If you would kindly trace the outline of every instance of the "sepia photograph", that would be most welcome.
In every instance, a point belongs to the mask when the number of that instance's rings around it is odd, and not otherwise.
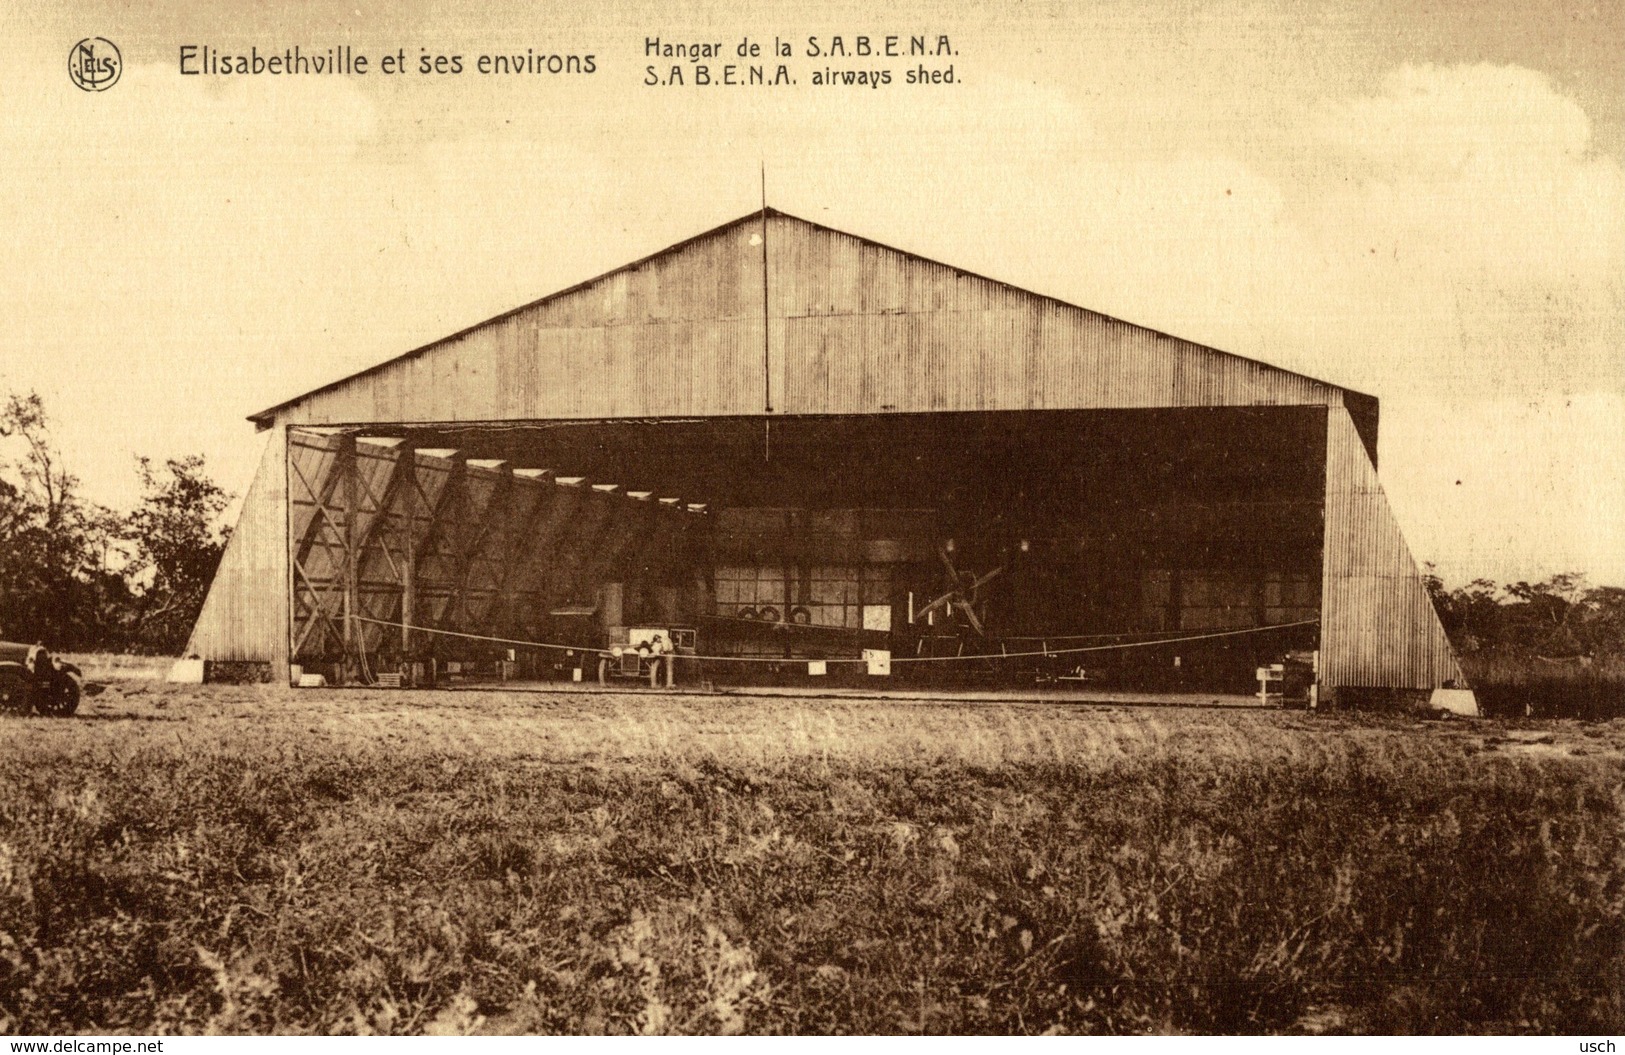
[[[645,2],[302,0],[283,5],[0,2],[0,201],[8,258],[0,282],[0,1027],[15,1052],[179,1053],[196,1037],[1014,1036],[1199,1037],[1551,1037],[1610,1052],[1625,1032],[1625,15],[1619,0],[1314,0]]]

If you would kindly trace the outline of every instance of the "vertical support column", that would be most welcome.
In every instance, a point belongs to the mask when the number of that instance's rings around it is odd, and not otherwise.
[[[516,625],[520,591],[528,565],[531,548],[543,525],[556,497],[552,470],[521,468],[511,470],[515,485],[515,515],[510,521],[494,592],[482,615],[480,623],[496,636],[518,636]],[[530,506],[523,516],[518,515],[524,500],[518,496],[528,496]]]
[[[411,663],[412,655],[412,626],[415,621],[416,579],[416,543],[417,524],[420,501],[420,489],[417,477],[416,450],[409,447],[403,447],[398,456],[408,463],[397,471],[408,473],[411,486],[401,488],[406,500],[402,515],[402,530],[401,547],[403,551],[402,597],[401,606],[401,646],[403,662]]]
[[[436,498],[431,502],[427,494],[419,490],[420,483],[414,474],[414,489],[428,520],[420,537],[414,528],[413,560],[414,564],[414,622],[431,629],[443,625],[441,619],[435,615],[432,606],[447,573],[445,555],[439,552],[439,545],[452,509],[466,503],[462,495],[465,457],[459,452],[452,452],[445,478]],[[426,568],[440,575],[430,574],[426,582],[428,590],[428,607],[426,620],[421,587],[426,583],[418,581],[417,568]],[[413,636],[426,643],[426,653],[438,654],[438,636],[431,632]]]
[[[346,683],[359,674],[357,659],[360,648],[364,646],[364,640],[357,635],[355,617],[359,609],[358,588],[359,564],[356,551],[357,542],[356,523],[358,515],[358,467],[355,435],[349,434],[343,438],[340,454],[340,470],[342,474],[342,498],[344,505],[344,519],[343,642],[345,652],[342,677]]]
[[[273,679],[284,685],[292,685],[293,661],[296,656],[297,619],[295,598],[297,594],[292,516],[292,427],[278,424],[274,429],[273,447],[281,445],[281,465],[279,474],[282,536],[281,557],[281,579],[285,586],[283,601],[285,631],[281,646],[273,656]]]
[[[790,611],[794,601],[794,587],[798,559],[803,550],[804,534],[800,517],[792,510],[787,510],[784,515],[784,538],[788,545],[777,554],[781,587],[779,591],[778,609],[781,622],[788,623]],[[793,651],[788,636],[784,635],[782,651],[785,658],[791,658]]]
[[[608,641],[613,642],[624,641],[626,633],[624,614],[624,584],[620,582],[606,582],[598,584],[596,591],[600,629]]]
[[[853,558],[854,562],[856,581],[855,615],[847,610],[847,606],[843,605],[842,614],[842,625],[846,626],[854,622],[860,630],[866,629],[865,616],[868,595],[867,590],[870,579],[865,555],[860,548]]]
[[[1337,548],[1343,544],[1339,531],[1343,519],[1340,479],[1334,465],[1334,435],[1337,407],[1327,407],[1320,432],[1320,445],[1322,476],[1321,510],[1322,526],[1322,562],[1316,646],[1310,700],[1311,709],[1336,706],[1336,686],[1326,680],[1329,654],[1328,648],[1340,635],[1333,621],[1341,615],[1340,592],[1332,571],[1340,562]]]

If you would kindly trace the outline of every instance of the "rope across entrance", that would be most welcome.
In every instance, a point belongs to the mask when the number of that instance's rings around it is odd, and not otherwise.
[[[1214,631],[1177,637],[1060,648],[1045,648],[1035,651],[983,653],[969,655],[892,657],[891,664],[973,662],[1006,659],[1053,657],[1158,646],[1255,634],[1315,625],[1318,618],[1277,624]],[[532,641],[448,630],[352,615],[357,621],[391,628],[512,646],[570,652],[591,652],[600,650],[581,646]],[[781,664],[802,661],[785,657],[764,657],[685,655],[678,658],[708,662]],[[823,660],[827,664],[867,664],[868,660],[860,657],[837,657]]]

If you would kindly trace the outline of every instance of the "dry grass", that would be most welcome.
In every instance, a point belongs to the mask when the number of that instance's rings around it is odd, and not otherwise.
[[[1593,719],[1625,717],[1625,657],[1606,655],[1581,660],[1553,661],[1522,655],[1486,651],[1463,655],[1461,662],[1486,714],[1505,716],[1564,717]]]
[[[1261,712],[643,696],[303,691],[258,686],[187,688],[125,680],[86,704],[80,720],[11,719],[0,752],[0,1025],[11,1031],[635,1032],[1448,1031],[1617,1032],[1625,1022],[1625,722],[1441,722]]]

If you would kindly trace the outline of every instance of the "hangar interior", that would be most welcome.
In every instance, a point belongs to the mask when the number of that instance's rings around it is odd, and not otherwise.
[[[894,684],[1022,686],[1061,678],[1100,687],[1242,694],[1256,690],[1255,668],[1316,647],[1321,585],[1326,416],[1320,407],[1230,407],[562,422],[294,430],[288,448],[294,663],[346,682],[428,661],[490,670],[513,650],[513,677],[565,677],[632,626],[682,627],[684,649],[712,659],[679,662],[679,677],[716,683],[845,684],[868,679],[865,649],[890,655]],[[580,653],[512,645],[519,640],[579,647]]]

